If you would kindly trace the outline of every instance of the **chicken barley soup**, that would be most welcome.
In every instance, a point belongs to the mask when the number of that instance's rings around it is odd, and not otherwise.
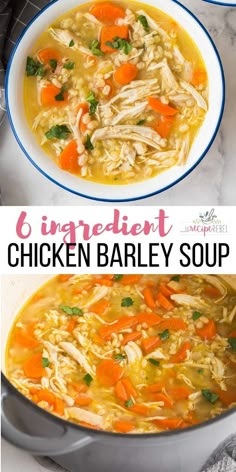
[[[61,169],[96,182],[111,184],[125,184],[150,178],[163,171],[186,163],[192,143],[202,124],[207,111],[208,85],[206,68],[198,48],[183,28],[163,12],[148,5],[130,1],[128,9],[125,2],[113,3],[95,3],[83,4],[61,17],[41,35],[27,59],[24,92],[25,107],[28,121],[40,145]]]
[[[185,428],[205,421],[236,405],[236,292],[217,276],[188,275],[184,276],[148,275],[110,275],[98,276],[58,275],[38,290],[21,311],[10,334],[7,351],[7,375],[14,386],[23,394],[42,408],[69,421],[92,428],[122,433],[152,433]]]

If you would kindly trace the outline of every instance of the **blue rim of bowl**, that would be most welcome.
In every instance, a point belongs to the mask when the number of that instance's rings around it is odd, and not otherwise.
[[[36,169],[49,180],[61,188],[75,195],[95,201],[110,203],[124,203],[142,200],[148,198],[152,197],[165,191],[176,185],[188,176],[200,163],[211,147],[215,139],[218,132],[223,115],[225,104],[225,77],[222,62],[219,53],[213,40],[205,27],[195,15],[186,7],[177,0],[171,0],[175,3],[189,14],[199,25],[205,33],[209,40],[217,58],[220,70],[222,83],[222,102],[219,116],[215,130],[206,148],[198,159],[189,170],[173,182],[160,189],[157,190],[152,193],[130,198],[116,199],[102,198],[84,194],[70,188],[55,180],[42,169],[37,164],[25,149],[18,136],[11,116],[8,95],[9,76],[11,69],[11,65],[19,45],[23,37],[38,17],[39,17],[49,8],[54,4],[58,2],[58,0],[52,0],[49,4],[44,7],[39,13],[35,15],[22,32],[17,41],[7,67],[5,92],[6,96],[6,104],[8,119],[10,123],[12,131],[19,146],[23,152]]]
[[[228,3],[215,0],[203,0],[203,1],[211,4],[220,5],[218,6],[236,7],[236,3]]]

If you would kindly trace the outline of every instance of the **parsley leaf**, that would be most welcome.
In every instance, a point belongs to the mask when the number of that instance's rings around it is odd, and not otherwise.
[[[197,371],[199,374],[203,374],[204,373],[204,369],[200,369]]]
[[[192,319],[195,321],[201,317],[202,315],[200,312],[196,311],[194,311],[192,315]]]
[[[114,354],[114,359],[115,361],[120,362],[124,360],[126,358],[125,355],[121,354],[116,354],[115,356]]]
[[[234,352],[236,352],[236,337],[232,337],[228,338],[228,341]]]
[[[201,392],[204,398],[210,402],[210,403],[214,404],[219,398],[219,396],[210,390],[208,389],[203,389]]]
[[[129,297],[125,298],[123,298],[121,304],[122,307],[129,307],[133,305],[134,303],[134,301]]]
[[[58,63],[56,59],[50,59],[49,62],[50,66],[52,70],[52,72],[55,72]]]
[[[67,139],[69,134],[71,134],[71,132],[69,128],[65,125],[55,125],[47,132],[45,134],[48,140],[49,139],[55,139],[53,138],[60,139]]]
[[[93,94],[92,90],[86,99],[89,103],[90,104],[89,115],[91,115],[95,114],[98,104],[98,102],[95,97],[94,92]]]
[[[72,316],[75,315],[81,316],[83,315],[83,311],[80,308],[76,307],[72,307],[65,305],[60,305],[59,308],[65,313]]]
[[[149,32],[149,27],[147,19],[144,15],[140,15],[137,17],[137,21],[139,21],[142,25],[145,31],[148,32]]]
[[[48,367],[50,363],[48,359],[49,358],[43,357],[42,358],[42,367],[44,368]]]
[[[174,281],[179,282],[180,278],[180,276],[178,275],[176,275],[172,277],[171,280],[172,281]]]
[[[88,150],[92,151],[94,148],[93,144],[92,143],[89,135],[87,134],[85,145],[85,148]]]
[[[94,39],[91,43],[89,47],[89,48],[92,52],[94,56],[104,56],[104,54],[101,50],[100,47],[100,42],[98,40]]]
[[[132,407],[134,403],[132,399],[128,399],[125,403],[125,407],[129,408]]]
[[[63,66],[64,69],[70,70],[74,69],[74,67],[75,63],[73,62],[66,62]]]
[[[69,44],[69,47],[73,47],[75,44],[74,40],[72,39]]]
[[[63,85],[59,93],[55,96],[55,100],[58,101],[64,101],[65,99],[64,94],[67,88],[65,84],[64,87]]]
[[[137,126],[141,126],[145,124],[146,120],[144,118],[143,120],[139,120],[136,124]]]
[[[114,281],[120,281],[122,279],[123,275],[117,275],[119,274],[115,275],[114,276]]]
[[[163,332],[158,334],[158,336],[159,336],[161,340],[165,340],[169,338],[170,336],[169,330],[167,329],[166,328]]]
[[[159,366],[160,365],[160,361],[157,360],[152,358],[149,358],[148,361],[155,366]]]
[[[127,40],[116,36],[116,37],[113,38],[113,42],[111,41],[106,41],[106,45],[112,48],[113,49],[117,49],[123,51],[127,55],[130,53],[133,48],[133,47]]]
[[[86,384],[88,386],[88,388],[93,380],[92,376],[90,374],[86,374],[83,378],[83,380]]]
[[[38,61],[35,61],[32,57],[28,56],[27,58],[26,67],[26,75],[29,76],[38,76],[43,77],[45,74],[44,66]]]

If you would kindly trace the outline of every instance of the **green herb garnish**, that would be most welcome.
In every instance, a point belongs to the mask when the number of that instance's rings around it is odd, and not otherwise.
[[[228,341],[234,352],[236,352],[236,337],[232,337],[228,338]]]
[[[69,134],[71,134],[71,132],[69,128],[65,125],[54,125],[49,131],[45,133],[45,135],[47,138],[48,139],[55,139],[53,138],[60,139],[67,139]]]
[[[148,361],[155,366],[159,366],[160,365],[160,361],[157,360],[152,358],[149,358]]]
[[[128,399],[125,403],[125,407],[129,408],[132,407],[134,403],[132,399]]]
[[[73,47],[75,44],[74,40],[72,39],[69,44],[69,47]]]
[[[74,67],[75,63],[73,62],[66,62],[63,66],[64,69],[70,70],[74,69]]]
[[[92,376],[90,374],[86,374],[83,378],[83,380],[86,384],[88,386],[88,388],[93,380]]]
[[[204,369],[200,369],[197,371],[199,374],[203,374],[204,373]]]
[[[133,48],[133,47],[127,40],[116,36],[116,37],[113,38],[113,42],[109,41],[106,41],[106,45],[112,48],[113,49],[117,49],[123,51],[127,55],[130,53]]]
[[[49,62],[50,66],[52,70],[52,72],[55,72],[58,63],[56,59],[50,59]]]
[[[137,126],[141,126],[145,124],[146,120],[144,118],[143,120],[139,120],[136,124]]]
[[[44,368],[48,367],[50,363],[48,359],[49,358],[43,357],[42,358],[42,367]]]
[[[115,355],[114,356],[114,360],[118,362],[124,361],[123,360],[127,357],[125,355],[121,354],[117,354]]]
[[[140,15],[137,17],[137,21],[139,21],[142,25],[145,31],[148,32],[149,32],[149,27],[147,19],[144,15]]]
[[[192,315],[192,319],[195,321],[201,317],[202,315],[200,312],[196,311],[194,311]]]
[[[92,90],[86,99],[89,103],[90,104],[89,115],[91,115],[95,114],[98,104],[98,102],[95,97],[94,92],[93,94]]]
[[[114,276],[114,281],[120,281],[122,279],[123,275],[117,275],[119,274],[115,275]]]
[[[58,101],[64,101],[65,99],[64,94],[67,88],[65,84],[64,87],[63,85],[59,93],[55,96],[55,100]]]
[[[88,150],[92,151],[94,148],[93,144],[92,143],[89,135],[86,136],[85,148]]]
[[[134,303],[134,301],[129,297],[125,298],[123,298],[121,302],[121,306],[124,307],[129,307],[133,305]]]
[[[33,58],[28,56],[27,58],[26,67],[26,72],[27,76],[38,76],[43,77],[45,74],[44,66],[38,61],[34,60]]]
[[[94,39],[91,43],[89,47],[90,50],[92,51],[93,55],[98,56],[104,56],[104,53],[101,51],[100,46],[100,42],[98,40]]]
[[[176,275],[172,277],[171,280],[172,281],[174,281],[179,282],[180,278],[180,276],[178,275]]]
[[[167,329],[166,328],[163,332],[158,334],[158,336],[159,336],[161,340],[165,340],[169,338],[170,336],[169,330]]]
[[[210,390],[208,389],[203,389],[201,392],[204,398],[210,402],[210,403],[214,404],[219,398],[219,396]]]
[[[74,316],[81,316],[83,315],[83,311],[80,308],[76,307],[72,307],[65,305],[60,305],[59,308],[64,312],[69,315]]]

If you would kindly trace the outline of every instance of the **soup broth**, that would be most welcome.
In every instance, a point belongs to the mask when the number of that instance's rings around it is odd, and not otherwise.
[[[30,400],[51,413],[83,426],[120,433],[153,433],[189,427],[205,421],[236,405],[236,292],[217,276],[189,275],[174,276],[158,275],[58,275],[37,291],[21,310],[10,333],[6,354],[7,376],[14,386]]]

